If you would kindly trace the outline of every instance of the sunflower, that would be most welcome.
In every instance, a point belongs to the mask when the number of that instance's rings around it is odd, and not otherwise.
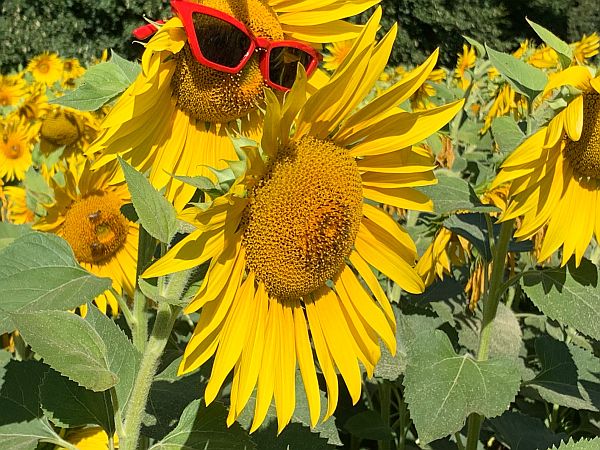
[[[75,154],[83,154],[93,140],[97,137],[99,129],[98,121],[90,112],[83,112],[68,108],[62,107],[51,107],[47,113],[41,118],[40,133],[40,148],[43,153],[47,154],[59,148],[64,146],[63,157],[67,158]]]
[[[493,184],[497,187],[510,182],[509,204],[502,218],[506,220],[523,216],[519,229],[514,235],[521,239],[527,239],[546,227],[538,260],[545,260],[562,246],[562,265],[575,255],[576,264],[580,263],[585,251],[593,236],[600,239],[600,210],[598,206],[600,199],[600,77],[593,78],[589,70],[582,66],[573,66],[550,77],[545,93],[565,85],[569,85],[579,90],[579,94],[573,97],[569,104],[547,124],[524,141],[505,161]]]
[[[63,73],[63,62],[56,53],[45,52],[31,59],[28,64],[26,70],[30,72],[36,81],[49,85],[61,80]]]
[[[516,119],[521,118],[527,108],[527,101],[525,97],[515,91],[508,83],[505,83],[500,85],[492,100],[484,120],[484,124],[479,133],[483,134],[490,128],[492,123],[495,118],[503,116],[511,115]]]
[[[113,282],[112,287],[119,293],[133,294],[135,280],[138,236],[138,225],[127,220],[119,210],[123,205],[131,202],[129,191],[124,183],[113,184],[115,168],[111,165],[93,172],[89,168],[89,164],[85,164],[80,172],[74,165],[65,174],[65,185],[61,186],[56,181],[50,180],[54,190],[55,200],[52,204],[46,206],[47,214],[34,225],[35,229],[54,233],[65,239],[70,245],[78,262],[82,267],[99,276],[111,278]],[[117,301],[112,292],[107,291],[94,300],[100,311],[106,312],[108,304],[114,314],[118,311]]]
[[[465,74],[467,70],[473,68],[476,62],[476,56],[475,49],[471,46],[463,44],[463,49],[462,53],[459,53],[458,56],[457,63],[455,71],[455,77],[458,81],[460,86],[464,91],[470,85],[471,81],[470,77],[466,77]]]
[[[94,167],[102,165],[119,154],[142,172],[150,171],[150,181],[158,188],[166,187],[166,195],[179,208],[183,207],[195,192],[195,188],[172,178],[170,174],[190,176],[213,176],[208,167],[225,168],[227,160],[237,159],[227,136],[227,132],[239,126],[245,135],[259,138],[261,127],[261,107],[264,103],[264,79],[259,68],[257,55],[253,56],[242,70],[236,74],[221,72],[200,64],[193,56],[181,20],[176,17],[166,22],[147,44],[142,59],[142,72],[134,83],[122,96],[102,125],[103,133],[90,152],[100,151],[104,154]],[[202,0],[201,4],[225,12],[243,23],[257,36],[273,40],[287,39],[298,40],[318,45],[356,37],[362,27],[340,20],[358,13],[379,2],[379,0],[349,0],[340,5],[329,0],[302,0],[293,2],[273,0],[246,0],[242,2],[232,2],[224,0]]]
[[[16,105],[21,98],[26,94],[26,83],[20,76],[14,75],[4,75],[0,74],[0,107],[5,106],[11,106]]]
[[[446,124],[462,106],[462,101],[420,113],[406,113],[395,106],[412,96],[436,64],[437,51],[417,69],[360,109],[355,110],[375,84],[388,59],[397,30],[396,26],[375,46],[375,38],[382,12],[378,7],[348,55],[328,83],[306,100],[306,78],[301,70],[283,105],[268,91],[266,116],[260,151],[249,151],[247,158],[248,171],[237,179],[229,193],[215,200],[209,209],[187,208],[181,217],[198,227],[145,272],[144,277],[154,277],[194,267],[212,259],[202,288],[185,310],[189,313],[202,308],[200,319],[184,353],[179,372],[183,374],[195,370],[214,355],[213,370],[204,396],[208,404],[214,400],[228,374],[233,370],[229,425],[239,416],[254,388],[258,389],[252,431],[260,425],[274,396],[280,432],[290,420],[295,406],[294,376],[298,364],[304,384],[312,426],[319,421],[320,401],[311,341],[328,389],[328,406],[325,419],[332,415],[338,402],[338,370],[354,402],[358,401],[361,391],[360,361],[370,377],[380,356],[379,339],[394,353],[396,348],[394,314],[370,266],[382,272],[408,292],[423,292],[424,284],[412,266],[416,257],[416,247],[406,231],[375,204],[385,203],[401,208],[431,210],[431,201],[413,187],[436,183],[430,152],[414,145]]]
[[[34,144],[35,134],[35,129],[24,119],[13,116],[3,122],[0,122],[0,178],[7,180],[23,180],[26,170],[31,166],[32,160],[32,149]]]
[[[328,54],[324,56],[323,61],[324,62],[323,67],[325,70],[335,71],[344,60],[348,53],[352,47],[354,40],[351,39],[338,42],[334,42],[325,46],[325,48],[328,52]]]
[[[49,109],[48,98],[46,94],[46,86],[42,83],[34,83],[33,85],[29,86],[28,91],[22,98],[22,99],[17,105],[15,112],[18,116],[33,122],[41,118]]]
[[[27,197],[25,188],[18,186],[6,186],[4,189],[3,203],[5,203],[6,218],[10,223],[21,224],[32,223],[35,219],[35,212],[27,206]]]
[[[429,99],[437,93],[436,88],[430,83],[440,83],[446,79],[446,73],[444,69],[436,69],[431,72],[428,77],[427,82],[423,83],[415,93],[411,96],[410,101],[411,107],[413,111],[419,111],[435,107],[435,104]]]
[[[78,59],[74,58],[64,59],[63,65],[62,86],[66,88],[74,88],[77,79],[83,75],[87,70],[83,67],[82,67]]]
[[[578,41],[571,44],[570,45],[573,50],[573,59],[576,63],[581,65],[585,64],[587,59],[591,58],[599,53],[600,42],[600,38],[596,32],[595,32],[588,36],[584,34],[582,38]]]
[[[543,44],[533,51],[533,52],[527,59],[528,63],[535,67],[543,69],[553,69],[559,67],[560,65],[558,54],[554,49]]]
[[[108,450],[109,446],[108,437],[107,433],[100,427],[93,426],[85,428],[68,430],[64,440],[76,446],[80,450]],[[118,450],[118,437],[115,433],[113,446]],[[58,450],[67,450],[62,447],[59,447]]]

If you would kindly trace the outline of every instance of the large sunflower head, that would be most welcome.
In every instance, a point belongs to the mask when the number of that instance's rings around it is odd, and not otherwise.
[[[7,180],[23,180],[26,170],[31,166],[32,160],[32,150],[35,140],[35,129],[24,119],[13,115],[9,118],[0,122],[0,178]]]
[[[112,286],[117,292],[132,295],[134,286],[136,265],[138,226],[127,219],[121,212],[120,208],[131,200],[127,187],[124,183],[113,183],[115,169],[108,166],[102,170],[91,172],[87,163],[83,167],[73,166],[65,173],[65,185],[59,185],[56,181],[51,180],[55,198],[54,202],[46,206],[47,214],[34,225],[35,229],[54,233],[65,239],[71,247],[78,262],[85,268],[98,276],[111,278],[114,282]],[[109,290],[94,300],[104,313],[108,303],[115,314],[118,310],[117,302],[113,294]]]
[[[30,72],[36,81],[49,85],[61,80],[63,73],[63,62],[59,56],[55,53],[45,52],[31,59],[28,64],[26,70]]]
[[[329,398],[326,419],[335,411],[338,395],[338,371],[355,403],[361,393],[361,363],[370,377],[380,355],[379,338],[395,353],[395,322],[392,309],[371,267],[381,271],[409,292],[421,292],[425,286],[413,267],[417,249],[406,231],[377,205],[384,203],[406,209],[429,210],[432,202],[413,187],[435,183],[432,155],[416,145],[448,122],[461,107],[461,102],[420,113],[409,113],[396,108],[419,88],[435,65],[437,52],[418,68],[356,112],[356,108],[372,90],[387,61],[396,32],[396,26],[378,43],[374,41],[382,13],[377,10],[330,81],[306,100],[306,77],[302,70],[282,105],[272,93],[266,92],[267,111],[260,149],[248,153],[249,172],[239,178],[227,195],[219,198],[206,211],[191,207],[181,216],[199,228],[181,241],[143,275],[151,277],[189,268],[211,260],[203,286],[186,311],[202,310],[199,322],[187,347],[179,372],[193,371],[214,355],[213,371],[204,396],[209,403],[215,398],[229,373],[233,370],[229,424],[240,414],[256,386],[257,397],[252,430],[262,423],[274,397],[280,430],[290,421],[295,405],[295,370],[300,368],[313,426],[319,420],[320,404],[313,349],[325,379]]]
[[[259,68],[262,51],[256,51],[239,72],[229,73],[212,68],[200,63],[192,53],[190,38],[186,33],[182,20],[175,16],[162,26],[147,44],[142,59],[142,72],[136,81],[123,95],[103,124],[104,132],[90,151],[104,153],[97,166],[102,165],[119,154],[141,171],[150,171],[150,180],[158,188],[166,187],[167,196],[179,209],[193,196],[194,188],[172,178],[170,174],[190,176],[214,176],[207,167],[224,168],[227,160],[236,159],[227,136],[227,129],[240,128],[243,133],[256,139],[260,137],[265,86],[264,72]],[[377,3],[380,0],[348,0],[343,5],[327,0],[304,0],[293,2],[283,2],[272,0],[203,0],[198,3],[226,14],[243,24],[257,39],[276,40],[294,40],[319,47],[323,43],[349,39],[357,36],[362,27],[340,20],[358,13]],[[211,35],[224,44],[213,50],[220,54],[230,54],[239,50],[235,39],[220,39],[231,30],[223,23],[198,14],[192,19],[199,33],[207,27],[211,29]],[[325,76],[314,74],[313,81]],[[205,39],[202,45],[210,45]]]
[[[562,246],[562,265],[566,263],[573,254],[578,265],[593,237],[600,238],[600,216],[596,213],[600,198],[600,77],[594,78],[587,67],[574,66],[551,76],[545,90],[547,93],[566,84],[577,90],[577,94],[572,97],[567,107],[558,113],[550,122],[528,138],[507,158],[494,182],[494,187],[510,182],[509,204],[503,216],[504,220],[524,216],[515,236],[526,239],[545,229],[538,259],[544,261]]]

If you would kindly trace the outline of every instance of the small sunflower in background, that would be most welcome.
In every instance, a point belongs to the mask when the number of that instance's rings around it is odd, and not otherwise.
[[[380,356],[379,338],[394,354],[396,346],[394,313],[371,267],[387,275],[407,292],[421,293],[425,286],[414,268],[416,246],[406,231],[377,204],[387,204],[406,209],[432,210],[431,200],[414,188],[435,183],[433,159],[430,152],[415,145],[447,124],[462,106],[462,101],[420,113],[406,113],[396,106],[409,98],[427,78],[436,61],[437,53],[399,82],[357,111],[357,107],[371,91],[386,63],[398,28],[394,26],[378,44],[375,40],[382,11],[378,8],[346,58],[327,84],[306,99],[307,80],[302,70],[283,104],[269,92],[261,149],[248,150],[246,174],[239,177],[227,194],[216,199],[208,209],[188,208],[181,217],[198,227],[145,272],[143,277],[153,277],[187,269],[211,260],[204,283],[185,311],[189,313],[201,309],[200,318],[183,356],[180,375],[195,370],[214,355],[212,374],[204,394],[208,404],[215,399],[229,373],[233,371],[228,424],[239,416],[256,386],[257,392],[252,431],[261,424],[274,397],[280,432],[291,419],[295,406],[295,372],[299,365],[313,426],[319,421],[320,403],[313,347],[327,386],[328,406],[325,419],[332,415],[337,405],[339,371],[354,403],[360,398],[362,377],[359,361],[370,377]]]
[[[227,135],[228,131],[240,129],[244,135],[259,138],[262,127],[262,109],[264,105],[264,87],[282,83],[285,91],[293,81],[297,62],[308,63],[313,69],[317,66],[307,56],[314,52],[311,46],[319,47],[324,43],[350,39],[357,36],[362,27],[340,20],[359,13],[376,4],[380,0],[348,0],[341,4],[327,0],[303,0],[292,2],[269,0],[249,0],[234,2],[222,0],[204,0],[199,2],[172,1],[178,16],[166,21],[146,45],[142,60],[142,72],[130,88],[125,92],[104,121],[102,135],[89,151],[103,153],[95,167],[99,167],[119,154],[141,172],[149,171],[150,181],[158,188],[166,187],[166,196],[180,209],[188,202],[195,191],[194,187],[174,179],[171,175],[214,176],[208,167],[219,169],[226,167],[226,161],[237,159]],[[270,48],[266,51],[248,52],[256,42]],[[288,47],[300,42],[307,44],[304,49]]]
[[[494,181],[494,187],[510,183],[509,204],[502,218],[506,220],[524,216],[515,237],[522,239],[530,238],[543,228],[547,227],[538,257],[541,262],[561,248],[563,266],[574,254],[578,266],[593,236],[600,238],[600,147],[600,77],[594,78],[588,68],[581,66],[573,66],[550,77],[545,94],[565,85],[575,87],[580,92],[547,125],[536,132],[515,149],[502,165],[501,170]]]
[[[454,76],[456,78],[460,87],[465,91],[471,83],[471,78],[466,76],[467,70],[474,67],[477,59],[475,50],[473,47],[463,43],[463,50],[461,54],[459,52]]]
[[[420,111],[433,108],[437,106],[431,99],[437,92],[435,87],[430,83],[440,83],[444,81],[447,75],[445,69],[434,69],[429,75],[426,82],[422,84],[419,88],[410,98],[411,109],[414,111]]]
[[[36,218],[34,210],[28,206],[26,188],[19,186],[6,186],[3,188],[4,192],[2,201],[4,208],[6,221],[16,224],[26,224],[34,222]]]
[[[19,101],[26,93],[26,82],[18,75],[13,74],[11,75],[4,75],[0,74],[0,107],[5,106],[11,106],[16,105]]]
[[[25,94],[17,104],[13,114],[32,122],[36,122],[44,115],[48,112],[50,108],[46,91],[47,89],[45,84],[37,82],[29,86]]]
[[[0,177],[6,181],[17,180],[22,180],[32,163],[32,149],[35,142],[37,131],[35,127],[30,125],[25,119],[14,115],[4,120],[0,120]]]
[[[114,184],[116,166],[109,165],[92,173],[87,162],[82,168],[72,164],[65,174],[65,185],[60,185],[54,180],[50,180],[55,199],[53,203],[45,206],[48,214],[33,225],[35,229],[56,234],[66,240],[73,250],[75,257],[81,266],[98,276],[113,279],[112,287],[119,293],[133,294],[136,270],[138,235],[138,225],[130,221],[122,214],[120,209],[124,204],[131,203],[130,195],[125,183]],[[112,292],[107,291],[95,299],[95,303],[102,312],[106,313],[108,304],[115,315],[118,310],[118,303]],[[86,311],[84,306],[82,313]]]
[[[63,65],[63,73],[61,83],[63,88],[70,89],[74,88],[77,80],[78,79],[85,74],[86,70],[81,64],[79,60],[75,58],[69,58],[64,60]]]
[[[326,49],[328,53],[323,57],[323,68],[330,71],[335,71],[344,60],[351,49],[353,45],[354,40],[350,39],[351,40],[346,40],[332,43],[325,46],[325,51]]]
[[[61,80],[63,75],[63,60],[55,53],[44,52],[30,60],[26,68],[26,71],[30,72],[36,81],[47,85],[51,85]]]
[[[570,45],[573,50],[573,59],[576,64],[584,65],[586,61],[599,53],[600,43],[600,38],[596,32],[595,32],[588,36],[585,33],[580,40],[575,42]]]

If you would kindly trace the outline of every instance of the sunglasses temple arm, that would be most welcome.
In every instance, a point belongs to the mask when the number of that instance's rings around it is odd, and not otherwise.
[[[163,24],[166,22],[163,20],[158,20],[158,21],[141,26],[133,30],[132,35],[137,39],[142,40],[146,39],[156,32],[159,28],[154,24]]]

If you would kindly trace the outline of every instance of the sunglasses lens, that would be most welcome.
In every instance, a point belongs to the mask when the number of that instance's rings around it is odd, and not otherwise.
[[[302,64],[304,68],[308,68],[314,57],[310,54],[300,49],[293,47],[283,47],[275,47],[271,49],[269,61],[269,75],[270,81],[280,86],[288,89],[292,87],[296,77],[297,65]]]
[[[201,13],[193,13],[193,20],[199,47],[202,54],[205,58],[213,63],[226,67],[233,68],[238,66],[248,51],[251,45],[251,39],[241,30],[228,22],[212,16]]]

